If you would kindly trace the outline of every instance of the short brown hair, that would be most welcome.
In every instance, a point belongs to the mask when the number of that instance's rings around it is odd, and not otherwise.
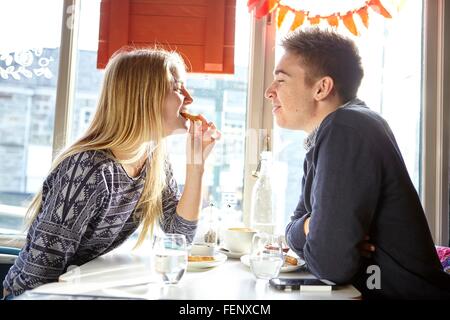
[[[361,63],[361,58],[355,43],[351,40],[333,31],[322,30],[317,28],[311,28],[306,30],[297,30],[286,35],[281,42],[281,46],[288,52],[296,54],[300,57],[302,65],[306,71],[306,80],[307,84],[311,85],[319,78],[323,76],[330,76],[334,81],[335,89],[341,99],[345,102],[355,98],[364,73]]]

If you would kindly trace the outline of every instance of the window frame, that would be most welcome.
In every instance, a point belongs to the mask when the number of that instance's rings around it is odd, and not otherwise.
[[[250,223],[251,202],[252,190],[256,180],[252,175],[252,172],[257,169],[258,157],[264,147],[264,139],[267,134],[270,134],[273,128],[273,117],[271,111],[271,105],[269,100],[265,99],[264,95],[265,89],[271,84],[273,77],[273,71],[275,60],[275,50],[276,28],[271,15],[258,20],[252,14],[251,21],[250,37],[251,41],[248,78],[248,96],[246,128],[245,155],[245,159],[243,195],[243,223],[249,227]]]
[[[450,86],[450,71],[449,42],[444,42],[445,34],[450,34],[450,5],[445,6],[445,0],[424,1],[424,22],[423,47],[424,67],[423,71],[422,166],[422,201],[431,232],[436,244],[447,245],[449,240],[448,172],[450,92],[443,89]],[[275,36],[276,28],[273,17],[269,15],[259,20],[251,16],[251,46],[250,50],[246,129],[245,159],[243,195],[243,218],[246,225],[250,223],[250,211],[251,193],[255,180],[250,173],[256,169],[257,161],[254,157],[262,151],[264,135],[271,132],[273,125],[270,102],[264,98],[264,92],[273,79],[272,72],[275,61]],[[55,127],[53,139],[53,155],[64,147],[70,134],[70,113],[73,102],[75,79],[75,66],[77,47],[77,28],[80,0],[64,0],[64,6],[61,42],[55,118]],[[75,28],[66,28],[66,19],[73,19]],[[252,137],[252,132],[258,134],[256,146]],[[67,9],[74,5],[75,13]]]
[[[448,196],[449,179],[448,175],[449,147],[449,139],[450,95],[447,89],[450,84],[449,78],[450,72],[449,42],[445,40],[445,35],[450,35],[450,4],[446,6],[444,0],[424,1],[423,66],[423,98],[422,141],[423,145],[422,158],[422,202],[433,239],[437,245],[449,245],[449,213]]]
[[[75,94],[76,76],[76,68],[78,41],[78,34],[80,18],[79,14],[81,1],[77,0],[64,0],[62,16],[60,53],[59,60],[59,68],[56,92],[56,102],[54,124],[54,129],[52,153],[52,160],[54,160],[60,151],[67,145],[71,132],[71,119]]]

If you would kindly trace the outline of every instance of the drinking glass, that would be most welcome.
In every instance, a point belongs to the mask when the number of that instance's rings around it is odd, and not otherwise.
[[[266,233],[258,233],[253,236],[252,243],[252,249],[250,257],[250,266],[251,270],[257,279],[269,280],[272,278],[277,277],[284,262],[282,247],[282,237]]]
[[[163,282],[167,284],[177,284],[183,276],[187,267],[188,261],[188,253],[185,236],[180,234],[166,234],[161,236],[155,236],[153,245],[154,263],[155,272],[161,275]]]

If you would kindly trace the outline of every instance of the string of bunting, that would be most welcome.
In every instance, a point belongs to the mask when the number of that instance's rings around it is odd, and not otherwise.
[[[308,11],[295,9],[287,5],[281,4],[281,0],[252,0],[248,0],[247,4],[249,11],[256,10],[255,13],[256,18],[259,19],[277,10],[277,27],[280,28],[288,12],[292,12],[295,16],[290,28],[290,30],[294,30],[308,21],[310,25],[318,25],[323,20],[333,27],[339,27],[340,20],[350,32],[356,36],[359,34],[354,18],[356,15],[360,17],[364,26],[368,29],[369,23],[369,8],[373,11],[381,15],[386,18],[392,18],[391,14],[388,11],[383,5],[380,0],[366,0],[362,6],[346,12],[345,13],[337,12],[327,15],[313,15]]]

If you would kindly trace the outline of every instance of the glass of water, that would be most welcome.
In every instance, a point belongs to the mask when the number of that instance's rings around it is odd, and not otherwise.
[[[164,283],[169,284],[177,284],[183,276],[187,267],[188,261],[188,253],[185,236],[180,234],[166,234],[159,236],[155,236],[153,246],[154,267],[156,273],[160,274]]]
[[[282,247],[282,237],[266,233],[258,233],[253,236],[252,243],[252,250],[250,256],[250,266],[251,270],[257,279],[269,280],[278,276],[279,273],[284,262]]]

